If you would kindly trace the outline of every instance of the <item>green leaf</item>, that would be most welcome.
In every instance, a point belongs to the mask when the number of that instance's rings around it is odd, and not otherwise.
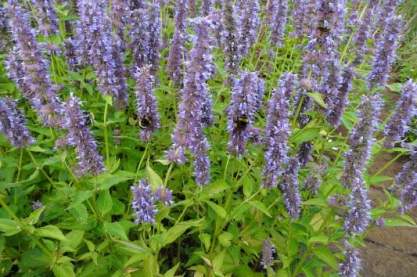
[[[177,224],[165,232],[161,234],[161,244],[160,248],[164,247],[170,244],[175,241],[189,228],[198,226],[201,224],[202,220],[196,220],[194,221],[189,221],[181,222]]]
[[[335,256],[328,248],[322,247],[314,247],[313,250],[314,254],[321,260],[327,264],[332,268],[335,270],[338,270],[338,262]]]
[[[81,230],[73,230],[66,234],[66,236],[67,240],[62,242],[61,247],[63,252],[76,252],[77,249],[83,240],[84,234],[85,232]]]
[[[4,233],[4,236],[11,236],[16,234],[20,232],[21,230],[20,226],[14,221],[10,219],[8,219],[0,218],[0,231]]]
[[[325,207],[327,206],[327,202],[324,199],[320,198],[313,198],[308,200],[307,200],[302,203],[304,205],[309,205],[316,206]]]
[[[291,136],[290,141],[298,145],[299,145],[304,142],[313,140],[314,139],[320,135],[320,128],[314,127],[308,127],[297,131]]]
[[[66,263],[59,264],[55,264],[52,269],[53,272],[56,277],[74,277],[76,276],[73,269],[74,269],[72,264],[70,262],[66,262]]]
[[[384,225],[388,227],[416,227],[416,223],[410,218],[405,218],[401,216],[399,216],[395,218],[389,218],[385,219]]]
[[[143,254],[150,253],[149,249],[139,246],[139,245],[132,242],[118,240],[116,239],[113,240],[120,245],[120,248],[124,250],[133,254]]]
[[[218,205],[211,201],[205,201],[210,207],[210,208],[214,210],[214,211],[218,216],[222,218],[226,218],[227,214],[226,210],[222,207]]]
[[[209,250],[211,243],[211,238],[210,234],[206,233],[201,233],[199,236],[200,239],[204,246],[206,250]]]
[[[151,188],[155,190],[156,189],[163,184],[162,178],[151,168],[149,164],[148,164],[146,168],[147,176],[148,176]]]
[[[38,209],[37,209],[30,214],[25,220],[28,224],[33,225],[37,223],[38,223],[39,219],[41,215],[45,209],[45,206],[42,207]]]
[[[221,245],[225,247],[230,247],[231,243],[231,241],[233,238],[233,234],[232,234],[228,232],[223,232],[223,233],[219,235],[218,239]]]
[[[135,174],[130,172],[124,171],[119,171],[117,172],[112,174],[108,173],[104,173],[97,177],[97,185],[99,190],[105,190],[110,188],[115,185],[135,178]]]
[[[59,228],[53,225],[49,225],[42,227],[35,230],[34,234],[37,236],[42,237],[46,237],[59,240],[61,241],[65,241],[66,239],[66,238]]]
[[[322,97],[322,94],[320,93],[315,92],[311,93],[307,93],[307,95],[311,97],[315,102],[321,106],[321,107],[326,109],[327,108],[327,104],[324,101]]]
[[[104,95],[103,97],[105,101],[108,105],[112,106],[113,102],[112,96],[110,95]]]
[[[166,277],[174,277],[176,272],[177,271],[180,264],[181,263],[177,263],[176,265],[166,272],[165,273],[163,276]]]
[[[401,93],[402,84],[400,83],[394,83],[387,85],[387,86],[391,91],[399,93],[400,91]]]
[[[329,238],[327,236],[323,235],[317,235],[319,236],[315,236],[311,237],[308,241],[308,245],[309,244],[319,243],[327,245],[328,243]]]
[[[105,215],[112,210],[112,198],[110,193],[109,190],[104,190],[100,192],[97,201],[97,208],[99,212],[103,215]]]
[[[267,208],[262,202],[256,201],[252,200],[254,201],[249,201],[249,204],[253,207],[265,214],[266,216],[271,217],[272,217]]]
[[[128,241],[128,238],[122,225],[118,222],[108,223],[110,222],[104,222],[104,229],[107,234],[111,236],[115,237]]]
[[[393,178],[388,176],[369,176],[368,180],[367,178],[367,183],[370,185],[374,185],[389,181],[393,180]]]

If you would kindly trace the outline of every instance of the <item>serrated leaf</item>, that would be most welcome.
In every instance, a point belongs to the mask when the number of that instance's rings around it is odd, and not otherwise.
[[[265,214],[266,216],[271,217],[272,217],[267,208],[263,203],[255,200],[251,200],[253,201],[249,201],[249,204],[253,207]]]
[[[177,263],[176,265],[166,272],[165,273],[163,276],[166,277],[174,277],[176,272],[177,271],[180,264],[181,263]]]
[[[97,200],[97,208],[99,212],[103,215],[105,215],[112,210],[112,198],[110,193],[109,190],[104,190],[100,192],[98,197]]]
[[[151,188],[155,190],[156,189],[163,184],[162,178],[151,168],[149,164],[146,167],[147,176],[148,176]]]
[[[45,209],[45,206],[42,207],[38,209],[37,209],[30,214],[25,220],[28,224],[33,225],[37,223],[38,223],[39,219],[41,215]]]
[[[113,237],[118,237],[116,238],[122,239],[128,241],[128,238],[122,225],[118,222],[114,222],[110,223],[108,222],[104,222],[104,229],[107,234]]]
[[[321,107],[326,109],[327,108],[327,104],[324,101],[322,97],[322,94],[321,93],[313,92],[311,93],[307,93],[307,95],[311,97],[315,102],[321,106]]]
[[[62,241],[64,241],[67,239],[59,228],[53,225],[48,225],[43,227],[42,227],[35,230],[34,234],[37,236],[41,237],[45,237],[55,239]]]
[[[338,270],[338,262],[335,256],[328,248],[322,247],[314,247],[313,250],[314,254],[321,260],[327,264],[333,269],[336,270]]]
[[[115,185],[135,178],[135,174],[125,171],[116,171],[118,172],[112,174],[108,173],[100,174],[102,175],[98,176],[96,181],[97,183],[97,188],[100,190],[105,190],[110,188]]]
[[[189,221],[181,222],[172,227],[166,231],[161,235],[161,248],[166,246],[177,240],[186,230],[192,227],[194,227],[199,226],[202,221],[203,220],[197,220],[195,221]]]
[[[67,263],[58,264],[54,264],[52,270],[55,276],[56,277],[74,277],[76,276],[73,269],[74,269],[72,264],[69,262],[65,262]]]

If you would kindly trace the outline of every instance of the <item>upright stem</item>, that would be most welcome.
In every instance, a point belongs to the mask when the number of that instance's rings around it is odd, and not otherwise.
[[[108,135],[107,122],[108,109],[108,105],[107,101],[106,101],[104,113],[104,120],[103,118],[104,126],[104,133],[105,147],[106,165],[108,167],[110,167],[110,162],[109,145]]]

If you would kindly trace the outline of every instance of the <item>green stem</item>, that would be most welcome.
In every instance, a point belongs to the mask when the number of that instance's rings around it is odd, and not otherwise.
[[[145,158],[148,151],[149,145],[149,143],[147,143],[144,151],[141,158],[140,162],[138,164],[135,177],[135,181],[136,183],[138,178],[139,172],[139,171],[143,163]]]
[[[167,186],[168,181],[174,165],[174,163],[171,163],[166,174],[164,181],[164,186]]]
[[[18,183],[20,179],[21,171],[23,156],[23,150],[21,147],[20,152],[19,161],[18,165],[18,169],[16,179],[16,183]]]
[[[106,164],[109,169],[110,166],[110,159],[109,146],[108,133],[107,124],[108,106],[109,106],[107,102],[108,101],[106,101],[104,113],[103,119],[104,127],[104,132],[105,148]]]
[[[383,172],[388,168],[401,157],[403,156],[403,153],[399,153],[398,155],[389,161],[383,166],[374,174],[371,176],[373,177],[377,176]]]
[[[38,163],[36,159],[33,155],[28,149],[27,152],[29,155],[31,159],[35,165],[42,173],[51,185],[55,184],[54,183],[53,181],[48,175],[45,171]]]

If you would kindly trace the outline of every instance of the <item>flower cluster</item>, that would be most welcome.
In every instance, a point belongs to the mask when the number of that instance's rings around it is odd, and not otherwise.
[[[142,140],[147,141],[151,140],[152,133],[156,130],[160,128],[160,122],[159,115],[157,110],[157,106],[156,99],[154,95],[154,79],[150,71],[152,66],[145,66],[135,72],[136,86],[137,112],[138,119],[141,130],[140,136]]]
[[[410,161],[405,164],[402,169],[397,175],[395,179],[396,186],[399,193],[399,197],[401,202],[401,207],[400,209],[403,213],[417,206],[417,153],[416,149],[413,149]]]
[[[257,76],[257,73],[243,72],[240,77],[240,79],[236,79],[232,92],[231,101],[227,114],[228,114],[228,122],[229,142],[228,146],[230,152],[236,155],[242,155],[245,151],[245,146],[248,140],[251,139],[257,140],[256,136],[259,132],[253,125],[255,117],[255,114],[261,105],[264,92],[264,81]]]
[[[285,32],[285,29],[288,17],[288,0],[270,0],[271,6],[268,8],[272,10],[267,12],[270,13],[270,22],[268,22],[269,27],[271,31],[271,35],[270,39],[273,46],[274,45],[280,47],[282,44]]]
[[[341,277],[354,277],[358,276],[361,266],[361,261],[359,255],[359,251],[351,246],[349,243],[345,243],[346,245],[345,258],[343,262],[340,266],[339,272]]]
[[[62,116],[62,105],[56,93],[56,88],[51,82],[48,70],[48,63],[43,59],[40,46],[35,39],[35,35],[30,25],[29,14],[14,1],[10,0],[8,8],[9,23],[15,46],[9,57],[6,66],[9,73],[9,77],[17,83],[23,94],[30,102],[45,125],[59,127]]]
[[[242,8],[241,13],[238,19],[239,21],[239,25],[240,29],[238,30],[239,34],[239,40],[238,38],[239,48],[239,55],[243,57],[243,56],[247,55],[250,49],[255,42],[257,38],[258,31],[260,24],[260,20],[259,16],[260,8],[258,0],[253,0],[249,1],[242,1]]]
[[[263,241],[262,252],[261,259],[261,263],[262,265],[265,269],[271,266],[272,266],[274,259],[275,248],[269,239]]]
[[[162,186],[157,189],[156,192],[153,192],[147,180],[141,179],[137,185],[131,186],[133,197],[131,204],[133,211],[134,211],[135,221],[136,224],[147,223],[155,224],[155,217],[158,212],[156,204],[157,201],[160,201],[163,205],[168,206],[173,203],[172,197],[172,193],[169,189]]]
[[[389,120],[386,126],[384,131],[385,137],[384,146],[388,148],[392,148],[396,142],[400,141],[401,139],[406,133],[408,129],[408,125],[417,112],[417,84],[410,80],[403,86],[401,97],[398,103],[394,113]]]
[[[75,147],[75,151],[77,155],[78,166],[76,169],[76,174],[80,176],[87,175],[85,174],[97,175],[101,173],[105,170],[102,156],[100,154],[97,149],[97,144],[89,129],[87,117],[81,109],[80,106],[80,100],[72,94],[64,104],[64,108],[66,116],[63,122],[63,126],[67,131],[67,135],[58,142],[60,146],[67,145]]]
[[[57,34],[59,30],[58,24],[58,20],[57,15],[54,9],[55,0],[32,0],[32,5],[35,7],[36,17],[39,21],[39,30],[43,35],[48,36]]]
[[[222,46],[224,47],[225,59],[225,66],[229,73],[232,75],[236,74],[241,60],[239,45],[239,32],[240,26],[238,25],[240,21],[234,8],[233,1],[231,0],[225,0],[223,4],[222,23],[223,28],[221,36],[222,40]]]
[[[0,98],[0,133],[3,133],[8,139],[13,146],[21,148],[29,145],[35,142],[26,126],[26,121],[19,109],[18,110],[16,106],[16,102],[11,99],[7,98]]]
[[[300,216],[301,210],[301,198],[299,190],[298,181],[298,174],[300,165],[296,158],[291,158],[288,162],[287,167],[282,177],[282,183],[280,184],[280,188],[283,194],[284,202],[288,213],[292,218],[296,219]]]

